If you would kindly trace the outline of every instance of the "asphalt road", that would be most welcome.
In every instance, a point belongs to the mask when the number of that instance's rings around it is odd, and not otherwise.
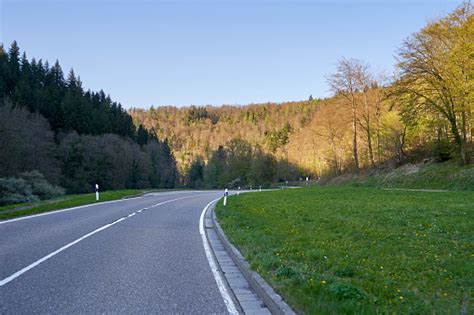
[[[221,196],[222,192],[172,192],[98,205],[19,220],[0,223],[0,314],[39,313],[201,313],[227,313],[227,309],[208,263],[199,231],[199,218],[204,207],[212,200]]]

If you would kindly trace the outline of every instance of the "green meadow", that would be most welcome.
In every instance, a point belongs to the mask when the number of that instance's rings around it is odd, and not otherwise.
[[[252,268],[261,274],[296,311],[309,314],[394,314],[474,314],[474,194],[470,192],[430,192],[391,190],[349,186],[343,187],[306,188],[244,194],[230,197],[226,207],[219,203],[216,210],[218,219],[232,243],[236,245],[249,262]]]

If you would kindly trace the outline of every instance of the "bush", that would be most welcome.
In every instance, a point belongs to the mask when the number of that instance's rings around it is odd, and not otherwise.
[[[52,198],[57,196],[64,195],[65,191],[62,187],[52,185],[44,178],[43,174],[36,170],[19,174],[21,178],[8,177],[10,178],[0,178],[0,205],[5,205],[18,203],[33,202]]]
[[[0,178],[0,205],[4,205],[18,203],[39,201],[38,197],[33,194],[31,186],[27,184],[25,180],[17,178]]]
[[[296,275],[296,271],[290,267],[285,266],[281,265],[276,271],[276,276],[282,278],[290,278]]]
[[[338,282],[331,284],[329,288],[330,292],[332,293],[336,296],[341,299],[347,299],[362,300],[366,298],[366,295],[363,291],[356,287],[348,283]]]
[[[43,174],[36,170],[33,171],[21,173],[20,176],[21,179],[25,180],[26,183],[31,186],[33,195],[37,196],[42,200],[50,199],[54,197],[60,196],[65,194],[65,190],[61,187],[52,185],[44,178]]]
[[[435,157],[435,158],[438,162],[442,162],[447,161],[451,159],[452,153],[453,150],[449,141],[445,140],[438,140],[434,145],[433,149],[433,153]]]

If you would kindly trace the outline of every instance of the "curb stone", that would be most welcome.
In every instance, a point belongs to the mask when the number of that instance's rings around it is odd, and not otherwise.
[[[217,269],[223,278],[225,286],[237,310],[236,310],[238,314],[252,315],[271,315],[271,312],[265,306],[262,300],[255,294],[250,285],[231,258],[217,234],[210,209],[209,207],[204,216],[204,224],[206,237],[210,245],[212,254],[215,260]]]
[[[285,302],[280,295],[276,293],[270,285],[256,272],[251,270],[248,263],[236,247],[232,245],[224,233],[219,223],[217,222],[215,212],[215,204],[207,211],[211,211],[212,222],[215,228],[216,234],[221,241],[225,249],[231,258],[255,292],[272,314],[285,314],[294,315],[296,314]]]

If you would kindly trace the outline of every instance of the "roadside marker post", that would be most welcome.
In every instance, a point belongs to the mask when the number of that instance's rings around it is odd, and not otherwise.
[[[260,193],[262,190],[262,186],[260,184],[259,189]]]
[[[99,201],[99,185],[97,184],[95,185],[96,197],[96,201]]]
[[[226,187],[224,194],[224,196],[223,205],[226,206],[227,202],[228,190]]]
[[[240,191],[241,187],[239,186],[238,188],[237,195],[240,195]]]

